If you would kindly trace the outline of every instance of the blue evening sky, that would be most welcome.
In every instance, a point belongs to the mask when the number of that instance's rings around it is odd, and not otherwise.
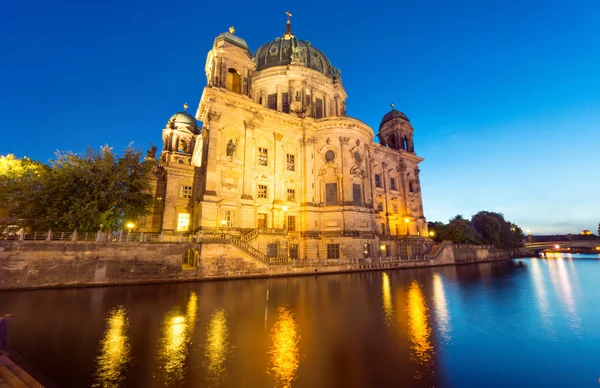
[[[421,164],[425,214],[429,221],[446,220],[457,214],[469,216],[480,210],[498,211],[532,233],[577,233],[585,227],[595,232],[600,221],[600,155],[600,0],[530,0],[526,1],[436,0],[371,2],[325,1],[179,1],[136,0],[104,1],[21,1],[6,1],[0,16],[0,154],[10,153],[48,161],[57,149],[78,151],[108,143],[119,151],[130,142],[147,149],[149,142],[160,145],[160,133],[169,117],[187,101],[194,114],[205,83],[204,60],[215,36],[233,24],[252,50],[284,33],[287,9],[293,13],[293,32],[326,53],[334,65],[342,70],[343,82],[348,94],[348,114],[364,121],[376,131],[391,102],[408,115],[414,127],[416,152],[426,160]]]

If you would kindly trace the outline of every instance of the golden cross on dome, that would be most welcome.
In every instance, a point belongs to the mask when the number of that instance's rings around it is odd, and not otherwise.
[[[188,106],[187,102],[186,103],[185,102],[183,106],[184,108],[184,112],[187,110]]]
[[[289,11],[287,11],[285,12],[288,17],[288,22],[289,22],[292,15]]]
[[[234,26],[230,26],[229,28],[229,32],[232,34],[236,33],[235,32],[235,30]]]
[[[288,11],[285,12],[288,18],[287,21],[286,27],[286,31],[284,35],[284,39],[288,40],[293,37],[293,34],[291,32],[291,18],[292,14]]]
[[[394,109],[394,105],[395,107],[394,103],[391,103],[390,105],[392,109],[393,111]]]

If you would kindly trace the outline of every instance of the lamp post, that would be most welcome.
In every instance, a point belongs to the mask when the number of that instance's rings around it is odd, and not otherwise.
[[[130,222],[128,223],[127,224],[128,232],[127,241],[130,241],[130,236],[131,232],[135,225],[133,224],[135,223]]]

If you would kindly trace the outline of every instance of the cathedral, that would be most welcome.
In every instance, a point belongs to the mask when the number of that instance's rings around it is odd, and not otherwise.
[[[201,239],[226,237],[239,249],[267,263],[290,260],[297,262],[382,257],[413,258],[421,254],[429,240],[423,209],[418,165],[423,159],[415,153],[412,125],[408,117],[394,107],[382,117],[375,143],[373,130],[363,122],[348,115],[346,109],[346,94],[338,68],[334,67],[325,54],[307,41],[300,40],[292,33],[289,15],[284,35],[259,47],[253,55],[244,39],[235,34],[233,27],[217,36],[207,56],[205,70],[207,82],[194,118],[187,110],[172,115],[162,133],[162,147],[152,179],[155,201],[153,212],[140,223],[140,231],[168,235],[194,235]]]

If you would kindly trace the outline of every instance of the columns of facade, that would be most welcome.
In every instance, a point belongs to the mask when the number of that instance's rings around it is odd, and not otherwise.
[[[335,102],[335,107],[334,105],[335,113],[334,111],[335,116],[340,116],[339,96],[336,95],[334,98]]]
[[[246,122],[244,122],[245,126],[245,134],[244,143],[243,158],[244,164],[243,187],[242,199],[252,199],[253,187],[252,168],[254,164],[253,151],[254,153],[254,131],[255,125],[251,120]]]
[[[217,168],[217,162],[219,143],[217,127],[221,114],[210,110],[208,120],[208,151],[206,167],[206,184],[205,195],[211,195],[216,196]]]
[[[309,112],[310,117],[315,117],[316,108],[315,105],[315,101],[314,88],[310,88],[310,100],[311,112]]]
[[[348,146],[350,138],[348,137],[339,137],[340,145],[340,157],[342,172],[342,180],[341,184],[342,202],[344,205],[352,202],[352,185],[350,169],[351,169],[351,163],[345,163],[348,154],[349,156]]]
[[[398,166],[399,177],[400,183],[402,187],[402,199],[400,207],[401,207],[402,215],[401,224],[405,225],[404,228],[404,234],[409,235],[410,219],[407,224],[404,219],[409,218],[408,200],[409,194],[409,187],[406,172],[406,164],[401,159]]]
[[[274,138],[273,147],[273,166],[274,188],[274,201],[278,201],[278,195],[280,202],[284,200],[285,195],[279,192],[281,190],[278,184],[279,176],[278,171],[279,173],[279,167],[278,158],[279,156],[277,151],[279,144],[283,137],[282,133],[274,132],[273,134]]]
[[[382,178],[381,176],[384,192],[384,208],[383,206],[384,214],[384,219],[385,229],[384,234],[387,235],[391,232],[389,221],[389,215],[388,192],[388,177],[389,175],[387,169],[389,164],[382,162],[381,166],[382,174]]]
[[[282,110],[282,97],[281,86],[279,85],[276,86],[277,104],[277,111],[281,112]]]

